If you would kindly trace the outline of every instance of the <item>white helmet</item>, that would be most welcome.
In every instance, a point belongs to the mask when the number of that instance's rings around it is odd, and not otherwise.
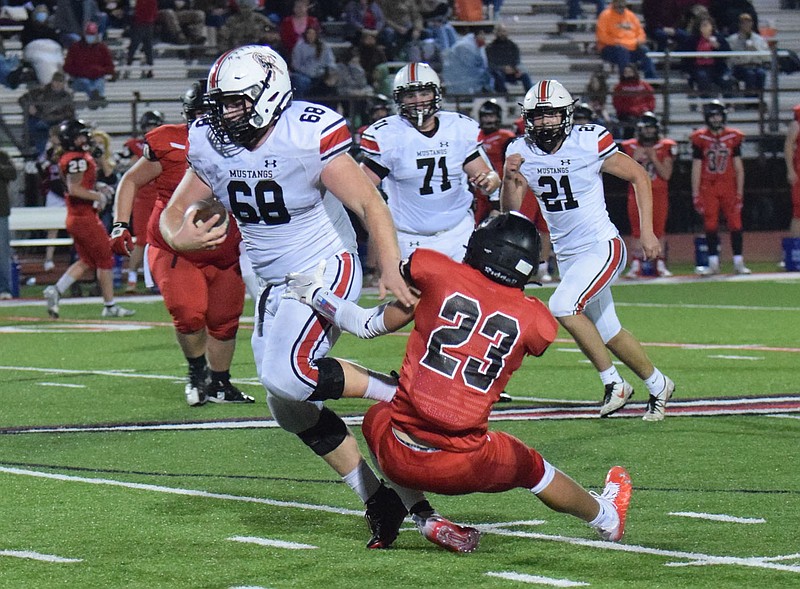
[[[256,143],[292,101],[292,88],[287,64],[277,52],[267,46],[249,45],[226,52],[216,60],[209,72],[207,93],[213,107],[208,119],[218,140],[224,144],[233,143],[246,148]],[[239,97],[244,100],[244,116],[232,119],[224,117],[224,102],[230,103],[231,97]]]
[[[577,102],[559,82],[554,80],[545,80],[539,82],[529,89],[524,98],[522,106],[522,113],[528,138],[544,151],[549,153],[568,136],[572,128],[572,117],[575,103]],[[551,114],[562,114],[561,120],[558,124],[535,125],[534,119]]]
[[[417,127],[421,127],[424,122],[440,110],[442,99],[441,84],[438,74],[426,63],[412,62],[400,69],[395,76],[393,90],[393,98],[396,104],[398,113]],[[417,91],[422,89],[431,89],[434,94],[434,99],[428,102],[409,105],[404,105],[402,100],[405,93]]]

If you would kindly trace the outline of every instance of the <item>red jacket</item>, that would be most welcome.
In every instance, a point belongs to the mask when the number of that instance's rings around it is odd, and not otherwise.
[[[88,44],[82,39],[70,46],[67,52],[63,68],[66,73],[75,78],[85,78],[93,80],[113,74],[115,70],[112,56],[108,46],[104,43]]]
[[[620,81],[615,87],[613,93],[612,103],[618,117],[622,118],[637,117],[648,111],[655,111],[656,102],[653,87],[645,81],[639,79],[637,80]]]

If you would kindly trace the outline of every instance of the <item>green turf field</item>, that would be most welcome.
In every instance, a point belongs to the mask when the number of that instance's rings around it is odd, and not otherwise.
[[[677,391],[664,423],[645,423],[640,419],[647,390],[626,368],[620,368],[637,390],[629,409],[610,419],[595,419],[602,388],[599,379],[565,332],[541,359],[528,358],[507,387],[515,402],[498,405],[491,425],[521,438],[586,487],[599,491],[609,466],[623,464],[633,477],[634,493],[625,537],[620,545],[602,542],[581,521],[549,511],[528,491],[458,497],[431,496],[432,503],[449,518],[480,527],[484,534],[478,551],[467,555],[450,554],[425,541],[408,523],[391,551],[367,551],[363,507],[355,494],[293,436],[273,427],[255,374],[249,344],[252,320],[243,321],[232,373],[240,387],[257,398],[256,405],[187,407],[183,399],[184,366],[167,313],[159,300],[133,299],[124,304],[138,312],[131,320],[100,320],[98,303],[61,304],[61,320],[49,320],[41,301],[0,303],[0,588],[388,588],[557,587],[705,589],[800,586],[800,277],[786,279],[657,281],[614,287],[620,320],[642,341],[654,362],[677,383]],[[335,348],[335,354],[384,371],[399,368],[406,337],[401,334],[364,342],[345,335]],[[359,419],[369,403],[353,400],[334,402],[331,407],[349,417],[360,442]],[[552,289],[536,291],[545,301]]]

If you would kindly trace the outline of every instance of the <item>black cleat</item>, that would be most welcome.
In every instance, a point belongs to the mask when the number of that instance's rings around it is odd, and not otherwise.
[[[207,401],[214,403],[255,403],[255,398],[244,393],[229,381],[224,382],[212,382],[207,386],[206,391]]]
[[[380,488],[367,500],[365,517],[373,537],[367,543],[367,549],[385,549],[390,547],[398,535],[400,527],[408,512],[397,493],[382,482]]]

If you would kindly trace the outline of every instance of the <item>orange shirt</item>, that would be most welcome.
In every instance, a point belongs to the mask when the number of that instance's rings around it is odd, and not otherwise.
[[[621,14],[609,6],[598,17],[596,28],[597,49],[601,51],[604,47],[618,45],[632,51],[645,42],[646,38],[645,32],[637,16],[631,10],[627,9]]]

